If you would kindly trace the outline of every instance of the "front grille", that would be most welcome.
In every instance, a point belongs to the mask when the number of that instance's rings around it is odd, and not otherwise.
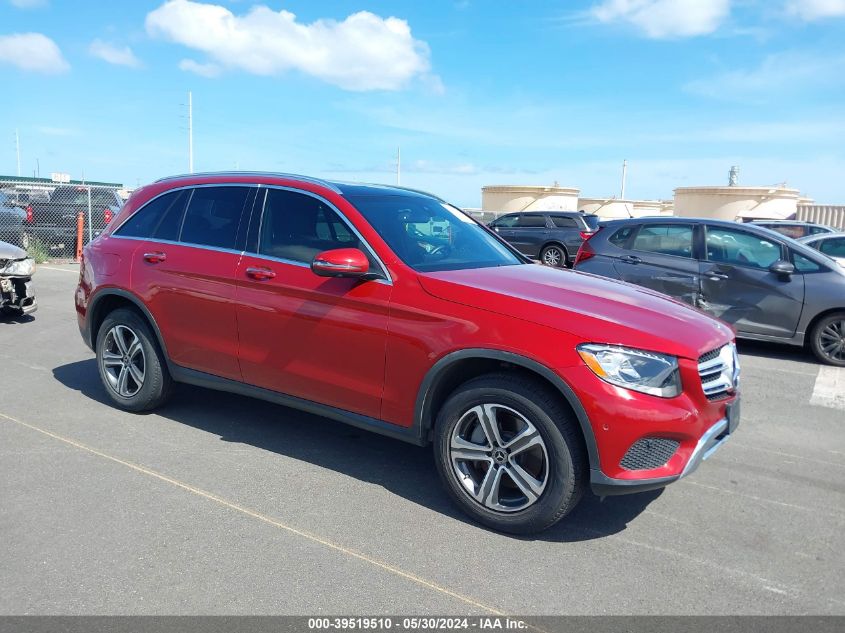
[[[705,353],[698,360],[698,371],[705,396],[711,401],[722,399],[730,396],[735,387],[733,381],[735,357],[732,346],[727,345]]]
[[[679,442],[675,440],[662,438],[643,438],[634,443],[628,450],[619,464],[625,469],[633,471],[638,470],[648,470],[660,467],[666,464],[675,453],[679,446]]]

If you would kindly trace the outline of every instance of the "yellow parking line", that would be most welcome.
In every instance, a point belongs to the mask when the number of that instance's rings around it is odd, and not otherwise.
[[[143,466],[118,458],[76,441],[2,413],[0,417],[17,424],[69,445],[167,483],[273,526],[374,566],[388,572],[497,616],[506,617],[503,612],[421,577],[318,536],[290,526],[268,516],[235,503],[218,496],[165,475]]]

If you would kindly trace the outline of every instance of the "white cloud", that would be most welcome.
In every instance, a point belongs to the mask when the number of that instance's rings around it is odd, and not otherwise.
[[[194,73],[207,78],[213,78],[219,76],[222,69],[217,65],[213,63],[200,63],[190,59],[182,59],[179,64],[179,68],[182,70]]]
[[[601,4],[594,6],[591,11],[592,16],[601,22],[625,21],[632,24],[644,32],[648,37],[658,39],[669,39],[702,35],[714,32],[730,14],[731,0],[604,0]]]
[[[58,73],[67,71],[70,67],[63,57],[59,48],[52,39],[40,33],[17,33],[8,35],[0,36],[0,64],[10,64],[26,71],[49,73]]]
[[[117,46],[99,39],[95,39],[91,44],[89,48],[89,53],[111,64],[137,68],[142,65],[129,46]]]
[[[299,22],[293,13],[282,10],[277,12],[260,5],[239,16],[222,6],[183,0],[170,0],[147,15],[146,26],[148,33],[206,53],[212,64],[221,68],[238,69],[260,75],[277,75],[292,70],[297,70],[342,88],[355,91],[401,89],[416,77],[427,77],[430,71],[429,50],[425,43],[413,38],[409,24],[404,20],[393,17],[383,18],[364,10],[341,20],[321,19],[309,24]],[[203,65],[187,60],[182,65],[195,72]]]
[[[811,21],[829,17],[838,17],[845,16],[845,0],[789,0],[787,3],[787,10],[790,14],[795,15],[806,21]]]
[[[704,77],[685,84],[685,89],[691,93],[726,101],[757,103],[764,103],[776,99],[781,100],[785,97],[804,94],[809,89],[827,85],[834,86],[841,83],[841,77],[845,75],[845,56],[785,52],[767,56],[756,68],[731,70],[711,77]]]

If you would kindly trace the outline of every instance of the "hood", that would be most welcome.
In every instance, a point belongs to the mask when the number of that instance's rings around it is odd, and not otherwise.
[[[511,266],[430,273],[419,275],[420,283],[427,292],[441,299],[515,317],[564,331],[589,342],[625,345],[695,359],[704,353],[733,340],[734,334],[729,326],[698,310],[660,294],[637,286],[589,274],[537,265],[517,265]]]
[[[13,260],[27,258],[27,253],[23,249],[8,243],[0,241],[0,259]]]

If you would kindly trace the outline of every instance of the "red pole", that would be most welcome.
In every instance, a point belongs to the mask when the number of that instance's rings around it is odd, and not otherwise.
[[[84,214],[81,210],[77,216],[77,224],[76,257],[76,261],[80,261],[82,254],[83,239],[84,219]]]

